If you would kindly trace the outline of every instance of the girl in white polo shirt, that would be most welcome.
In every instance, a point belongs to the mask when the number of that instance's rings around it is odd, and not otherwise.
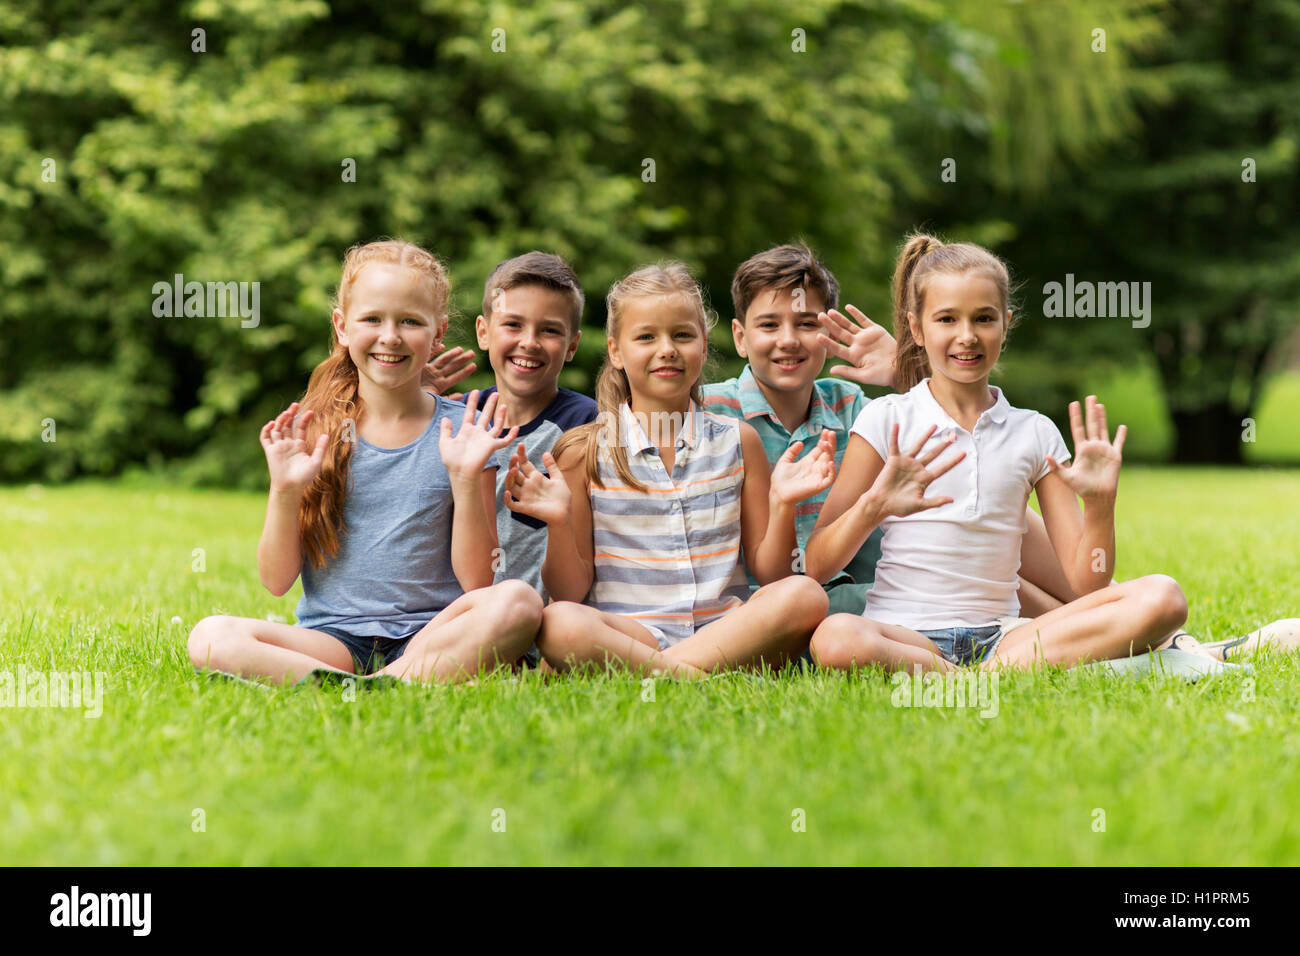
[[[1085,409],[1071,402],[1070,419],[1075,451],[1073,461],[1056,427],[1042,414],[1012,407],[989,379],[1011,326],[1008,273],[1000,259],[979,246],[914,235],[904,245],[894,277],[898,394],[871,402],[855,422],[843,463],[807,547],[806,572],[822,582],[839,572],[878,524],[884,528],[882,555],[863,615],[833,614],[814,633],[811,652],[820,666],[843,668],[880,664],[892,669],[947,669],[966,664],[1028,666],[1036,661],[1067,665],[1146,652],[1186,620],[1187,604],[1176,582],[1160,574],[1112,585],[1115,551],[1113,519],[1125,426],[1110,440],[1104,407],[1089,395]],[[1029,621],[1018,618],[1017,576],[1027,500],[1036,491],[1053,548],[1078,599]]]

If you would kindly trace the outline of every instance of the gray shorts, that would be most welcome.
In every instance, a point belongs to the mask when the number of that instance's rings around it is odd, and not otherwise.
[[[321,626],[314,629],[328,634],[343,643],[352,657],[357,675],[365,675],[378,671],[402,656],[415,633],[399,638],[373,637],[351,635],[337,628]]]

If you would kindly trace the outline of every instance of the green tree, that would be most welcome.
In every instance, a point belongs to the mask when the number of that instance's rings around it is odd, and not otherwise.
[[[1046,331],[1039,340],[1063,363],[1078,363],[1091,354],[1150,355],[1158,371],[1176,435],[1174,454],[1177,461],[1240,463],[1244,429],[1271,374],[1278,368],[1300,320],[1300,72],[1294,52],[1300,48],[1300,4],[1290,0],[1241,0],[1227,3],[1174,2],[1161,10],[1166,29],[1137,59],[1138,67],[1160,86],[1140,107],[1141,124],[1136,133],[1112,142],[1096,161],[1080,166],[1040,201],[1025,204],[1021,232],[1007,250],[1028,272],[1026,306],[1031,316],[1042,309],[1042,285],[1072,272],[1079,280],[1151,282],[1150,327],[1141,330],[1117,319],[1044,319],[1033,324]]]
[[[938,6],[924,0],[821,0],[795,8],[775,0],[657,0],[636,6],[557,0],[535,8],[472,0],[391,7],[313,0],[198,0],[182,6],[147,2],[114,11],[56,0],[40,8],[0,3],[0,346],[0,478],[57,478],[198,454],[185,470],[194,479],[264,483],[256,427],[298,395],[327,345],[329,299],[344,249],[355,242],[397,234],[435,249],[451,266],[460,340],[478,305],[483,280],[497,261],[532,247],[559,252],[575,265],[590,295],[589,326],[603,324],[603,292],[620,274],[666,255],[694,265],[725,318],[731,270],[755,250],[802,234],[821,249],[857,302],[856,288],[882,290],[900,223],[926,188],[921,111],[953,95],[955,120],[967,130],[1003,130],[1017,103],[968,68],[993,35],[1016,26],[999,4]],[[194,282],[257,282],[261,320],[248,328],[238,317],[155,316],[155,285],[178,274]],[[1045,155],[1070,152],[1072,140],[1105,133],[1105,116],[1092,111],[1050,140]],[[564,384],[587,388],[603,348],[594,328]],[[1069,100],[1074,77],[1042,70],[1042,88]],[[40,441],[45,420],[57,421],[57,442]],[[997,160],[997,134],[982,141]]]

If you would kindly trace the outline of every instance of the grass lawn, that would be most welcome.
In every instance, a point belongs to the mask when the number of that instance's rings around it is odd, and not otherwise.
[[[1223,676],[1192,684],[1154,678],[1133,681],[1056,671],[1001,676],[998,716],[983,720],[974,709],[895,708],[884,676],[730,677],[695,685],[656,684],[652,701],[637,679],[490,680],[478,687],[402,687],[345,700],[338,690],[258,688],[196,678],[185,655],[184,638],[197,619],[212,612],[291,618],[297,591],[277,600],[258,585],[254,553],[265,501],[261,496],[120,483],[0,489],[0,669],[103,671],[107,681],[99,719],[72,708],[0,708],[0,859],[11,865],[564,863],[727,864],[1297,864],[1300,860],[1299,658],[1260,659],[1252,677]],[[1300,471],[1126,468],[1120,502],[1120,578],[1165,570],[1188,592],[1193,633],[1218,638],[1300,611],[1300,511],[1294,506]]]

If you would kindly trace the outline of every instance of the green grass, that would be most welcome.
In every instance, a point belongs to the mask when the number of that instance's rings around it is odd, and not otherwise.
[[[65,488],[1,488],[0,669],[97,670],[108,674],[102,718],[67,709],[0,709],[0,858],[10,865],[563,863],[734,864],[1295,864],[1300,858],[1297,709],[1300,704],[1300,659],[1261,659],[1250,682],[1237,674],[1190,684],[1153,678],[1133,682],[1060,671],[1002,676],[998,717],[982,720],[974,710],[895,709],[884,676],[729,677],[702,684],[657,683],[653,702],[634,679],[488,681],[478,687],[402,687],[345,701],[336,689],[269,690],[196,678],[185,656],[184,638],[197,618],[215,612],[291,618],[295,595],[277,600],[258,587],[254,558],[264,499],[248,494],[174,491],[146,485],[80,484]],[[1124,475],[1119,518],[1120,578],[1164,570],[1184,583],[1194,632],[1215,638],[1298,613],[1300,515],[1294,505],[1297,471],[1132,469]],[[806,833],[791,830],[796,808],[806,814]],[[1096,808],[1106,811],[1106,832],[1092,830]],[[205,571],[191,571],[196,547],[204,549]],[[205,811],[205,832],[192,830],[195,808]],[[496,809],[505,810],[505,833],[492,829]]]

